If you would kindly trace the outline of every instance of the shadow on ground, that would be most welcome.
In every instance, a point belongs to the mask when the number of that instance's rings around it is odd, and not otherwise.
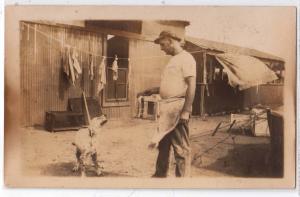
[[[234,145],[234,148],[229,150],[227,155],[223,157],[215,159],[217,160],[205,166],[203,163],[201,158],[197,158],[193,163],[196,168],[200,168],[224,173],[238,177],[271,177],[276,178],[274,177],[280,178],[280,172],[276,172],[272,171],[272,165],[270,161],[270,148],[269,144],[249,144],[243,145]]]
[[[56,163],[50,164],[43,168],[41,173],[42,175],[51,176],[81,176],[81,172],[75,172],[72,170],[75,164],[74,162],[58,162],[60,163]],[[129,177],[128,175],[114,172],[110,172],[105,170],[103,170],[102,175],[98,176],[95,171],[93,166],[89,166],[88,168],[87,166],[86,176],[89,177]]]

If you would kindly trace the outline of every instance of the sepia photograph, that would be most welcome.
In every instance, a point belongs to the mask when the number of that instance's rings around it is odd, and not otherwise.
[[[295,188],[296,174],[296,7],[197,6],[7,6],[5,23],[5,151],[4,166],[5,184],[9,187],[116,188]]]

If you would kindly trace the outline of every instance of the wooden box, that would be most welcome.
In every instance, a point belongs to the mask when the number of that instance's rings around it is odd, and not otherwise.
[[[68,111],[48,111],[47,113],[46,111],[45,122],[45,126],[46,130],[53,132],[53,131],[72,130],[78,130],[84,123],[84,117],[83,113],[74,112]]]

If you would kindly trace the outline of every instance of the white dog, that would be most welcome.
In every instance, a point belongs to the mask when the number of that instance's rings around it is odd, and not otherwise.
[[[86,167],[89,160],[91,158],[96,170],[96,172],[98,176],[102,174],[102,170],[103,168],[97,158],[96,140],[97,140],[96,136],[99,131],[100,131],[102,126],[107,122],[107,119],[105,115],[101,115],[100,117],[96,117],[92,119],[89,126],[84,128],[82,128],[76,133],[75,140],[72,144],[76,147],[76,155],[77,161],[75,166],[72,171],[76,171],[80,170],[81,172],[81,176],[86,176]]]

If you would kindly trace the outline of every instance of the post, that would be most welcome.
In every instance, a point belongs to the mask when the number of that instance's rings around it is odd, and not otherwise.
[[[200,116],[204,116],[205,112],[205,89],[207,82],[207,76],[206,72],[207,74],[206,67],[206,54],[204,51],[203,56],[203,73],[202,73],[203,75],[202,82],[200,90]]]

